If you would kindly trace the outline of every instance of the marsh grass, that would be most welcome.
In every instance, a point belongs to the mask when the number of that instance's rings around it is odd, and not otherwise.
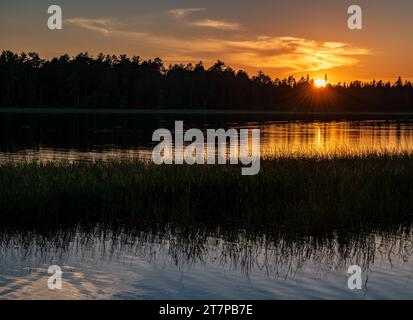
[[[263,230],[272,228],[304,231],[311,235],[342,229],[368,230],[377,226],[390,226],[409,225],[413,219],[413,155],[408,154],[394,155],[365,154],[356,156],[326,157],[290,157],[268,158],[262,160],[260,174],[256,176],[241,176],[239,166],[157,166],[143,162],[47,163],[4,163],[0,165],[0,223],[5,224],[39,224],[104,223],[134,225],[150,223],[167,223],[238,229]]]
[[[375,259],[397,265],[410,260],[413,254],[412,228],[377,229],[370,233],[335,232],[328,237],[321,238],[303,235],[291,235],[281,232],[269,232],[265,231],[253,233],[243,230],[232,231],[219,228],[214,230],[201,227],[197,228],[173,225],[155,226],[125,226],[119,227],[100,225],[92,227],[79,225],[72,227],[34,228],[30,229],[17,227],[9,228],[0,227],[0,264],[15,263],[17,258],[25,259],[29,258],[39,261],[54,261],[67,257],[76,257],[87,260],[94,259],[110,262],[119,260],[122,256],[138,256],[151,263],[172,264],[183,270],[189,269],[197,264],[212,264],[231,272],[238,270],[247,275],[254,270],[260,270],[270,277],[293,278],[295,273],[308,264],[315,266],[317,270],[346,272],[349,265],[356,263],[367,272],[375,263]]]

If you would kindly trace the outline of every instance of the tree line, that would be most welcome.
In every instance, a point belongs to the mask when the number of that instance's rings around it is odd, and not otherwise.
[[[411,82],[403,80],[399,77],[394,83],[381,81],[340,83],[317,89],[309,76],[298,79],[292,76],[273,79],[262,71],[251,77],[243,70],[236,71],[219,60],[207,69],[202,62],[195,64],[176,64],[165,67],[163,61],[159,58],[144,60],[137,56],[99,54],[95,58],[84,52],[72,57],[67,54],[49,60],[43,59],[35,52],[17,54],[10,51],[2,51],[0,55],[0,107],[7,108],[32,107],[75,108],[119,108],[142,109],[220,109],[294,111],[371,111],[382,110],[390,111],[413,110],[413,87]]]

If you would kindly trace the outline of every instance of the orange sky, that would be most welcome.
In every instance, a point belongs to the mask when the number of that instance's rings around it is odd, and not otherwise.
[[[36,51],[48,58],[65,53],[73,55],[80,52],[138,55],[144,58],[160,57],[167,63],[195,63],[202,59],[207,66],[219,58],[236,69],[245,69],[252,75],[261,69],[275,77],[285,77],[291,74],[299,77],[308,73],[312,78],[323,78],[326,73],[330,82],[381,79],[394,81],[399,75],[405,78],[413,79],[413,60],[409,55],[413,50],[413,43],[411,39],[413,2],[400,0],[393,1],[377,0],[367,0],[360,3],[363,9],[363,29],[356,31],[347,29],[347,9],[354,1],[304,0],[279,1],[261,0],[252,1],[242,0],[176,1],[147,0],[89,1],[85,4],[78,0],[54,2],[63,8],[64,29],[52,31],[47,28],[47,7],[51,4],[44,0],[33,1],[20,0],[0,5],[0,49],[9,49],[15,51]]]

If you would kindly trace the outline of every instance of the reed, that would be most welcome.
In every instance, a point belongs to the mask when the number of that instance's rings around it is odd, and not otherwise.
[[[309,157],[290,158],[286,157],[262,159],[260,175],[254,176],[241,176],[238,166],[190,166],[186,165],[158,166],[142,162],[52,163],[4,163],[0,165],[0,223],[68,224],[73,223],[124,223],[131,225],[150,223],[173,223],[217,227],[244,228],[257,229],[286,228],[290,230],[307,230],[310,234],[347,228],[360,230],[380,225],[385,226],[409,225],[413,219],[413,156],[409,154],[395,155],[364,154],[355,156],[319,158]]]

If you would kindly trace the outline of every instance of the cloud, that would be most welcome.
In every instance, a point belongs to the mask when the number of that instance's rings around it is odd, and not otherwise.
[[[108,35],[112,26],[112,21],[109,19],[91,19],[80,17],[77,18],[67,19],[63,23],[69,24],[76,25],[85,29],[98,32],[104,35]]]
[[[354,47],[349,44],[340,42],[319,42],[309,39],[284,36],[262,36],[237,40],[226,39],[209,37],[205,35],[194,38],[189,35],[180,37],[164,34],[156,35],[149,32],[138,32],[126,30],[126,26],[112,19],[104,18],[99,19],[73,18],[64,21],[66,23],[99,33],[107,37],[126,38],[125,47],[134,50],[141,50],[143,44],[150,53],[160,56],[170,62],[193,62],[201,60],[207,63],[220,59],[225,61],[229,64],[254,68],[264,68],[281,69],[289,73],[310,72],[354,65],[358,63],[361,56],[370,55],[371,51],[365,48]],[[235,25],[227,25],[211,20],[206,20],[205,24],[209,27],[224,28],[235,28]],[[179,9],[187,11],[199,9]],[[132,52],[137,53],[145,55],[145,52]],[[176,13],[181,16],[187,13]]]
[[[229,22],[220,20],[209,19],[205,19],[189,21],[186,18],[193,13],[203,11],[207,8],[181,8],[179,9],[174,9],[167,11],[171,14],[178,20],[184,23],[189,26],[194,27],[210,28],[222,30],[239,30],[240,26],[238,23]]]
[[[359,48],[355,48],[348,44],[339,42],[318,42],[308,39],[292,37],[259,37],[253,40],[235,41],[226,41],[225,43],[228,48],[229,56],[233,59],[244,65],[251,66],[251,61],[253,64],[258,63],[260,67],[275,68],[287,68],[292,72],[299,72],[316,71],[354,65],[359,61],[356,57],[370,54],[369,49]]]
[[[73,18],[64,20],[64,23],[74,25],[82,28],[88,30],[94,31],[102,34],[105,36],[113,35],[128,36],[142,36],[146,34],[141,32],[127,31],[121,30],[122,25],[115,20],[107,18],[94,19],[79,17],[76,18]]]
[[[181,8],[177,9],[173,9],[169,10],[169,13],[173,15],[174,17],[178,19],[182,19],[191,14],[195,12],[206,10],[206,8]]]
[[[216,20],[206,19],[197,21],[191,23],[191,25],[199,27],[203,27],[212,28],[223,30],[239,30],[240,26],[238,23],[234,23]]]

